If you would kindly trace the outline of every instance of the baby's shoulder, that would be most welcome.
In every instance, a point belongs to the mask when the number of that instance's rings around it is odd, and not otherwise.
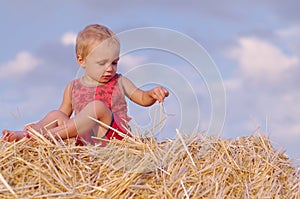
[[[69,82],[67,85],[72,87],[73,85],[77,84],[81,84],[81,78],[76,78],[78,79],[74,79],[70,81]]]
[[[119,82],[128,81],[129,79],[125,76],[124,76],[121,74],[117,74],[117,77]]]
[[[80,83],[80,78],[76,78],[78,79],[74,79],[68,82],[66,86],[66,89],[71,90],[72,90],[72,89],[74,86],[75,85],[79,83]]]

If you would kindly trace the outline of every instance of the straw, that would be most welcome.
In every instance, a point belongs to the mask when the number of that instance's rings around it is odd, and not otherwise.
[[[17,195],[11,187],[6,181],[0,172],[0,179],[1,181],[4,185],[12,194],[16,199],[17,197]]]
[[[82,146],[75,146],[74,139],[50,141],[32,129],[28,129],[32,135],[30,139],[25,138],[17,142],[10,143],[0,140],[0,198],[289,198],[296,199],[300,198],[300,167],[281,150],[275,150],[269,138],[260,134],[239,137],[235,139],[226,139],[204,136],[200,133],[196,135],[185,135],[177,130],[177,137],[159,142],[153,137],[146,138],[141,134],[137,134],[129,139],[117,140],[112,140],[104,147],[98,147],[90,145]]]

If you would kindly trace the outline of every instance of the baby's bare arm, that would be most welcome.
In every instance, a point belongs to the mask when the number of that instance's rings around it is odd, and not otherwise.
[[[138,88],[127,78],[122,76],[122,81],[126,96],[134,102],[140,105],[145,106],[150,106],[156,102],[158,100],[159,102],[163,102],[166,96],[167,97],[169,94],[169,92],[164,88],[160,86],[159,86],[147,91],[144,91]]]
[[[66,114],[67,116],[71,116],[72,112],[72,106],[70,92],[71,94],[71,87],[72,83],[70,82],[66,87],[64,93],[62,102],[60,106],[59,110]]]

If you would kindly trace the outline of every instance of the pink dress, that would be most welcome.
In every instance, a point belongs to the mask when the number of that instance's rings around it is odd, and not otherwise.
[[[96,100],[99,100],[103,103],[112,111],[113,115],[113,120],[110,126],[123,133],[128,134],[126,129],[130,129],[127,123],[132,119],[127,115],[127,105],[123,91],[122,86],[123,85],[119,82],[121,75],[117,73],[110,81],[103,85],[93,86],[89,86],[84,84],[80,78],[73,80],[71,88],[71,99],[73,110],[76,116],[87,104]],[[77,144],[82,146],[82,139],[93,144],[97,144],[100,142],[95,139],[92,139],[91,136],[97,136],[91,131],[83,134],[77,137]],[[110,130],[109,129],[104,138],[111,139],[115,138],[117,139],[121,139],[124,137],[117,134],[119,133]]]

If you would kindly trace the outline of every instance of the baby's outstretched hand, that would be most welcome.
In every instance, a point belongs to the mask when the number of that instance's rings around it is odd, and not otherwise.
[[[169,94],[169,92],[164,88],[160,86],[158,86],[151,90],[152,91],[151,93],[151,97],[154,99],[159,101],[160,103],[164,101],[165,97],[167,97]]]

